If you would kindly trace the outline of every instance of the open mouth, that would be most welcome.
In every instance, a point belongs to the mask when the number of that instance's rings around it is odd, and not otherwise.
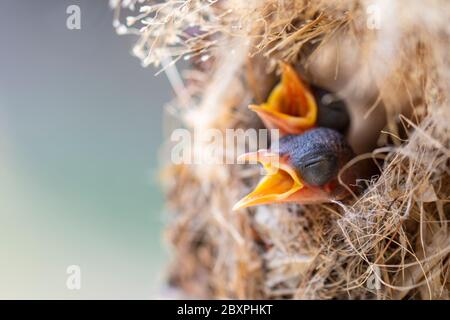
[[[276,202],[284,202],[289,200],[289,197],[298,191],[304,186],[295,170],[287,163],[286,159],[275,154],[261,149],[260,151],[252,153],[248,153],[241,156],[238,160],[256,161],[260,162],[263,166],[266,172],[264,176],[253,191],[234,205],[233,210],[237,210],[251,206],[271,203]]]
[[[282,64],[283,69],[282,80],[272,91],[266,103],[259,105],[250,105],[249,108],[257,113],[268,127],[274,128],[279,128],[283,134],[297,134],[301,133],[315,125],[317,118],[318,109],[314,97],[308,88],[302,82],[293,68],[286,64]]]

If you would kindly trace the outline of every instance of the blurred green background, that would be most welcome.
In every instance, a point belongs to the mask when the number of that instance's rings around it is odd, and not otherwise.
[[[129,54],[136,38],[116,35],[112,27],[112,14],[107,1],[19,0],[1,0],[0,5],[0,240],[0,298],[155,298],[162,280],[165,252],[161,239],[162,215],[162,196],[158,186],[157,153],[162,140],[162,107],[170,98],[172,93],[164,74],[154,78],[155,69],[142,69],[139,61]],[[75,3],[81,7],[81,30],[67,30],[66,25],[66,7]],[[66,267],[73,264],[81,267],[81,290],[68,290],[66,286]]]

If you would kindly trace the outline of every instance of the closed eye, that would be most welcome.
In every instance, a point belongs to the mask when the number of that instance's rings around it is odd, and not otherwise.
[[[330,154],[320,155],[306,161],[300,166],[300,174],[303,181],[310,185],[315,186],[321,186],[325,184],[335,177],[337,173],[338,166],[337,159],[334,155]]]

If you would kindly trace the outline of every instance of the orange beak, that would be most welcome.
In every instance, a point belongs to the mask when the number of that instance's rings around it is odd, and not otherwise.
[[[307,186],[302,181],[296,170],[289,164],[286,158],[277,156],[278,154],[263,150],[257,152],[245,154],[239,157],[239,160],[256,161],[260,162],[263,166],[266,172],[265,176],[261,180],[254,190],[235,204],[232,210],[237,210],[252,206],[274,203],[294,202],[301,203],[312,203],[326,200],[328,197],[326,192],[320,188]]]
[[[289,64],[282,63],[282,77],[281,81],[272,91],[266,103],[259,105],[250,105],[249,108],[257,113],[268,129],[276,128],[279,129],[282,135],[295,134],[299,134],[311,128],[316,124],[318,109],[313,95],[309,89],[303,83],[293,68]]]

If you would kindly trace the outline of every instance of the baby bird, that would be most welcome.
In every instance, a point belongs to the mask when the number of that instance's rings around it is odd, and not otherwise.
[[[350,123],[350,118],[345,104],[343,100],[339,99],[330,92],[322,88],[316,87],[309,88],[306,84],[304,84],[293,68],[289,64],[282,63],[282,77],[280,83],[272,90],[267,101],[260,105],[250,105],[249,108],[257,113],[267,128],[272,129],[279,129],[281,135],[296,134],[300,134],[314,127],[325,127],[334,129],[344,134]]]
[[[255,111],[269,129],[279,129],[282,137],[279,142],[279,149],[263,150],[242,155],[239,160],[257,161],[262,164],[266,173],[254,190],[234,205],[233,210],[264,204],[292,202],[303,204],[327,202],[341,199],[349,194],[349,188],[354,190],[358,188],[356,181],[359,177],[366,176],[367,164],[359,163],[343,171],[339,180],[338,176],[341,170],[355,155],[351,147],[347,142],[344,136],[350,124],[350,118],[346,105],[343,100],[338,99],[330,92],[324,89],[316,87],[309,88],[300,78],[292,67],[287,64],[282,64],[282,78],[280,82],[272,91],[266,103],[259,105],[249,105],[250,110]]]
[[[338,175],[343,166],[354,157],[354,153],[342,134],[332,129],[320,127],[309,130],[302,134],[296,135],[288,135],[281,138],[279,142],[279,150],[262,150],[252,153],[248,153],[241,156],[243,160],[256,160],[264,166],[266,173],[254,190],[234,205],[233,210],[236,210],[257,205],[276,203],[293,202],[304,204],[323,202],[328,202],[334,199],[341,199],[348,194],[348,190],[338,182]],[[345,170],[341,176],[342,182],[350,187],[355,188],[354,182],[360,173],[358,167]]]

